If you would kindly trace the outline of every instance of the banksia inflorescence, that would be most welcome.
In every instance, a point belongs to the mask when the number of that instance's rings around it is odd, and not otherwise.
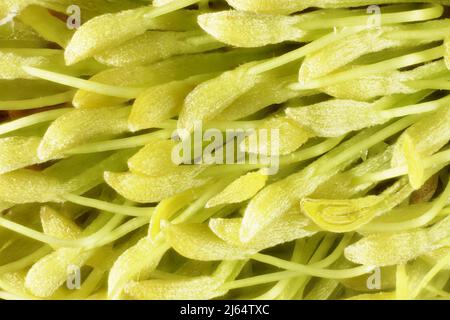
[[[450,190],[449,177],[450,149],[450,20],[446,18],[450,1],[344,0],[157,0],[152,1],[63,0],[0,0],[0,299],[441,299],[450,297]]]

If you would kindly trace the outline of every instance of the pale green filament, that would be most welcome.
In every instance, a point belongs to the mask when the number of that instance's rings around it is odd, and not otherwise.
[[[355,178],[355,182],[373,182],[385,180],[393,178],[399,177],[408,173],[408,169],[406,165],[402,166],[396,167],[377,172],[369,173],[361,177]],[[450,150],[446,150],[423,159],[423,163],[425,168],[429,169],[440,166],[448,164],[450,161]]]
[[[1,135],[38,124],[55,120],[55,119],[72,110],[72,108],[60,108],[62,109],[51,110],[33,114],[28,116],[17,119],[6,123],[0,124],[0,135]]]
[[[334,166],[344,162],[352,157],[357,154],[361,152],[361,150],[367,149],[376,144],[395,134],[413,124],[417,120],[414,116],[410,116],[401,119],[375,133],[365,140],[350,147],[343,152],[339,154],[326,164],[325,164],[318,170],[321,172],[325,172],[330,169]]]
[[[439,80],[419,80],[409,81],[405,82],[407,85],[420,90],[427,89],[448,90],[450,90],[450,81],[446,80],[442,80],[438,79]],[[450,28],[449,31],[450,33]]]
[[[22,225],[0,217],[0,226],[20,234],[27,237],[50,245],[56,247],[82,248],[89,249],[103,246],[114,241],[135,230],[149,223],[150,218],[148,217],[142,216],[131,219],[105,235],[99,239],[98,237],[93,235],[75,240],[69,240],[52,237],[45,234],[29,228]],[[102,234],[102,230],[100,230],[98,234]]]
[[[390,12],[381,14],[380,19],[380,25],[394,24],[398,23],[420,21],[434,19],[442,15],[443,11],[443,6],[432,4],[426,8],[413,10],[406,10],[402,12]],[[313,29],[323,28],[346,27],[352,26],[367,25],[368,22],[367,15],[362,15],[350,17],[346,17],[330,19],[318,19],[311,21],[306,21],[301,24],[301,28],[306,30]],[[383,8],[382,11],[383,12],[388,8]],[[370,26],[373,28],[377,26]]]
[[[421,291],[433,278],[436,274],[450,262],[450,253],[436,263],[431,269],[422,279],[419,284],[411,294],[411,298],[414,299],[419,295]]]
[[[338,41],[352,34],[364,29],[361,27],[356,27],[352,28],[349,28],[336,33],[331,33],[308,44],[298,49],[292,51],[281,56],[274,58],[250,68],[248,72],[255,74],[259,74],[279,67],[281,66],[300,59],[311,53],[312,53],[318,50],[335,41]]]
[[[403,222],[381,223],[373,223],[367,227],[371,231],[391,232],[402,231],[416,228],[424,226],[431,222],[442,210],[450,201],[450,183],[448,183],[445,189],[439,197],[432,204],[431,208],[422,215],[416,218],[407,220]]]
[[[362,266],[349,269],[336,270],[315,268],[304,265],[288,262],[290,261],[285,261],[290,263],[287,265],[283,265],[282,269],[289,269],[289,271],[284,271],[238,280],[226,284],[222,287],[228,290],[272,282],[297,277],[303,275],[308,275],[332,279],[343,279],[356,277],[371,272],[375,267]],[[269,259],[272,257],[262,257],[258,256],[256,261],[272,264],[279,262],[278,260],[284,261],[280,259]]]
[[[347,71],[340,72],[321,78],[312,80],[305,84],[293,84],[289,87],[294,90],[307,90],[325,87],[341,82],[363,77],[367,75],[375,74],[410,66],[440,58],[444,55],[444,49],[442,45],[441,46],[415,53],[410,54],[403,56],[382,61],[377,63],[356,67]]]
[[[39,260],[42,257],[50,252],[51,252],[51,248],[48,246],[42,246],[42,247],[35,251],[29,255],[22,258],[18,260],[5,265],[0,266],[0,274],[2,274],[12,272],[25,268]]]
[[[146,89],[140,88],[121,87],[109,85],[91,81],[78,78],[58,73],[36,68],[32,67],[22,67],[26,72],[31,75],[42,79],[72,87],[109,96],[131,99],[135,98]]]
[[[66,92],[56,94],[49,96],[22,100],[8,101],[0,101],[0,110],[22,110],[39,108],[43,107],[56,105],[66,103],[71,101],[76,91],[71,90]]]
[[[129,216],[139,216],[148,217],[153,213],[154,208],[143,208],[121,205],[111,203],[95,199],[88,198],[71,194],[67,194],[63,197],[69,201],[80,205],[93,208],[110,212],[122,215]]]
[[[167,130],[162,130],[150,133],[131,137],[127,138],[117,139],[105,141],[95,142],[80,146],[72,149],[66,152],[68,154],[84,154],[102,152],[115,150],[128,149],[146,145],[147,144],[160,139],[165,139],[170,137],[171,132]]]

